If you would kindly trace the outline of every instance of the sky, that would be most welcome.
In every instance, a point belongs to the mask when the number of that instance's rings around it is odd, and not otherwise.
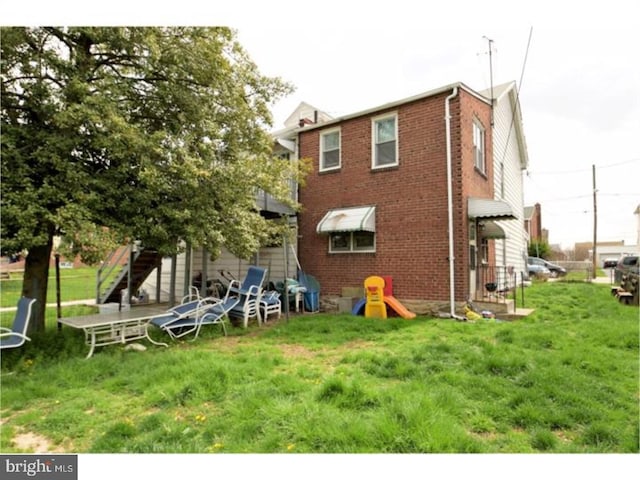
[[[510,81],[517,81],[530,164],[524,174],[525,205],[542,204],[542,226],[549,231],[549,242],[569,249],[576,242],[592,241],[594,229],[594,166],[595,170],[598,241],[624,241],[627,246],[637,242],[637,217],[634,213],[640,201],[640,64],[637,59],[640,42],[640,26],[633,0],[567,2],[537,1],[534,6],[520,2],[487,0],[480,2],[461,0],[455,2],[326,0],[314,3],[290,0],[214,2],[157,2],[140,6],[120,0],[112,1],[108,10],[78,2],[37,3],[39,8],[24,8],[24,1],[2,7],[9,24],[176,25],[228,25],[236,30],[238,39],[264,75],[280,77],[293,85],[296,91],[272,106],[276,131],[302,100],[334,116],[349,114],[461,81],[477,92]]]
[[[597,241],[624,241],[627,246],[637,244],[637,216],[633,214],[640,202],[640,64],[637,60],[640,28],[612,26],[589,27],[539,26],[534,24],[488,26],[478,25],[423,28],[393,24],[382,29],[364,23],[353,29],[341,27],[280,29],[264,28],[238,28],[239,39],[265,74],[281,76],[295,85],[297,90],[274,107],[275,127],[279,129],[301,100],[335,116],[352,113],[460,81],[478,92],[506,82],[517,81],[530,166],[523,172],[525,205],[542,204],[542,227],[549,231],[549,242],[569,249],[576,242],[592,241],[594,229],[594,175],[596,187]]]

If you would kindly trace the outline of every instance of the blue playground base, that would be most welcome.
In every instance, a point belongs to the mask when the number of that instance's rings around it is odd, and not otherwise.
[[[365,306],[366,302],[366,298],[363,298],[358,301],[354,306],[352,310],[352,315],[364,315]]]

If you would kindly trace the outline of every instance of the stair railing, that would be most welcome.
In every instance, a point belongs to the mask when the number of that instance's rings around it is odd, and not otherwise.
[[[119,282],[119,281],[128,271],[131,259],[133,253],[139,255],[141,250],[138,245],[134,250],[134,244],[130,243],[124,248],[120,247],[111,252],[97,271],[96,292],[96,303],[102,304],[111,293],[110,289]]]

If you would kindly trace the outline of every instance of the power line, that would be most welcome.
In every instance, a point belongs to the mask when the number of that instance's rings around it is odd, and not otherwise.
[[[546,175],[560,175],[564,174],[587,173],[592,169],[587,167],[586,168],[582,168],[570,170],[544,171],[532,171],[527,168],[527,174]],[[618,162],[610,165],[597,166],[598,169],[613,168],[618,166],[625,165],[631,163],[640,162],[640,158]]]

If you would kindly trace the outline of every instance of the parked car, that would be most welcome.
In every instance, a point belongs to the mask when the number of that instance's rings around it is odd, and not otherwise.
[[[551,276],[551,272],[548,268],[543,265],[535,264],[528,264],[528,272],[529,278],[534,278],[546,280]]]
[[[618,262],[618,258],[605,258],[603,262],[603,269],[611,268],[615,268]]]
[[[530,268],[532,264],[533,265],[537,265],[545,267],[550,271],[550,275],[553,279],[561,276],[565,276],[567,274],[567,270],[560,266],[547,261],[541,258],[537,257],[528,257],[528,264]]]
[[[622,276],[626,274],[631,273],[639,274],[640,266],[638,261],[639,257],[638,255],[628,255],[620,258],[615,268],[615,276],[614,278],[615,282],[619,282],[622,280]]]

